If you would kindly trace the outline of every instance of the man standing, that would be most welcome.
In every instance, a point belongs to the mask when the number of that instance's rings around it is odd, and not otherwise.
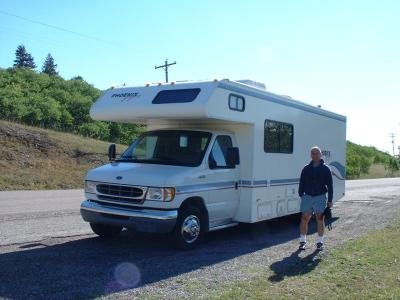
[[[302,214],[300,225],[300,250],[305,250],[306,246],[306,237],[308,230],[308,224],[314,212],[316,216],[318,236],[316,245],[318,250],[323,250],[324,246],[324,230],[325,226],[324,221],[324,211],[327,206],[331,208],[333,195],[332,176],[329,167],[325,165],[320,148],[315,145],[311,150],[311,162],[302,169],[298,193],[301,198],[300,210]],[[328,193],[328,199],[326,199],[326,193]]]

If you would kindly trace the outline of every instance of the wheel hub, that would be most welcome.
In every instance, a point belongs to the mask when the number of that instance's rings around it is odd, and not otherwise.
[[[198,237],[200,233],[200,222],[197,216],[193,215],[189,215],[191,216],[186,217],[183,223],[182,224],[182,228],[181,232],[182,236],[187,243],[191,243],[195,241]]]

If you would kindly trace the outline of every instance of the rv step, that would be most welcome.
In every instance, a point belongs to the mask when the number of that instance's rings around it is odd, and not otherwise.
[[[212,231],[214,231],[226,228],[233,227],[239,225],[239,223],[229,223],[227,224],[219,225],[211,228],[209,229],[210,233]]]

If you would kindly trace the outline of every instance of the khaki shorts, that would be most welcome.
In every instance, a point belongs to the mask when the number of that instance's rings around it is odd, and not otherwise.
[[[317,214],[318,213],[323,213],[327,205],[327,201],[326,194],[322,194],[322,195],[313,196],[307,195],[302,196],[301,198],[300,211],[304,213],[307,212],[311,213],[313,212]]]

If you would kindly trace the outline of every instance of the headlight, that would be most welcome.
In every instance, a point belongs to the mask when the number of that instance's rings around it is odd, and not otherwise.
[[[149,187],[146,196],[146,200],[165,201],[171,201],[174,199],[175,193],[175,188],[163,188],[153,187]]]
[[[91,181],[85,181],[85,193],[96,193],[96,188],[97,182]]]

